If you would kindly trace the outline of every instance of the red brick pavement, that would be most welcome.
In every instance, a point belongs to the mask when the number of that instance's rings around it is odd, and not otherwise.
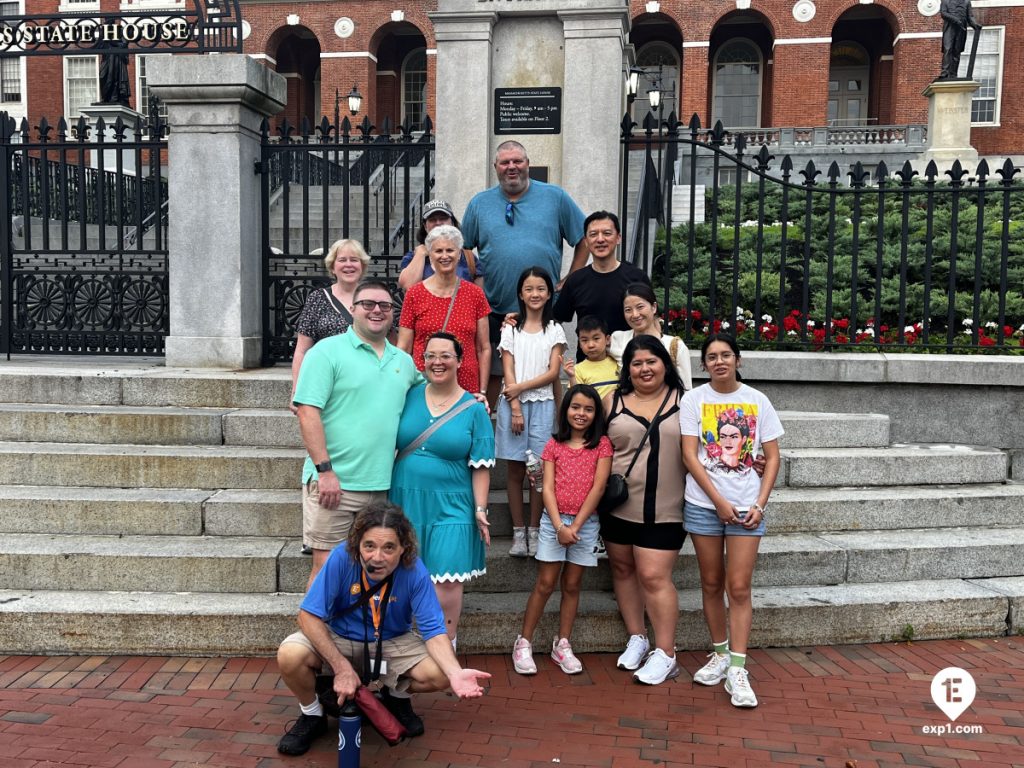
[[[687,676],[655,688],[634,685],[609,654],[584,655],[585,673],[568,678],[538,653],[539,674],[529,679],[515,675],[506,656],[477,656],[463,661],[494,674],[485,698],[461,702],[442,694],[417,697],[417,707],[426,721],[427,735],[392,748],[364,728],[363,768],[461,768],[468,766],[523,768],[566,766],[591,768],[801,766],[852,768],[907,766],[959,767],[1024,766],[1024,637],[751,651],[748,663],[761,706],[751,711],[732,708],[723,689],[694,686]],[[60,765],[130,768],[195,768],[202,766],[264,768],[305,768],[336,765],[333,737],[326,736],[303,758],[281,758],[274,746],[297,708],[281,684],[273,660],[260,658],[0,657],[0,768],[31,768]],[[923,733],[921,727],[948,722],[929,697],[933,673],[951,665],[970,670],[978,685],[977,699],[954,725],[981,725],[983,734],[937,736]],[[700,654],[681,652],[679,661],[689,673],[704,661]]]

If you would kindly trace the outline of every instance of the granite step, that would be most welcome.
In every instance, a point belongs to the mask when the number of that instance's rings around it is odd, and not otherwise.
[[[133,534],[299,537],[301,533],[301,492],[296,489],[237,489],[211,490],[0,485],[0,533]],[[1024,482],[1012,481],[1002,484],[826,488],[778,488],[773,492],[769,514],[770,537],[778,534],[914,528],[989,527],[1000,528],[1024,525]],[[511,536],[511,523],[505,490],[491,490],[489,502],[492,535],[497,538]]]
[[[301,594],[264,594],[68,591],[0,589],[0,653],[60,654],[271,655],[294,627]],[[1024,632],[1024,578],[964,581],[956,579],[828,586],[754,587],[752,647],[881,642],[904,638],[989,637]],[[527,592],[467,594],[460,628],[459,651],[465,653],[508,653],[521,621]],[[621,651],[627,636],[611,593],[587,592],[583,594],[572,640],[580,653]],[[682,590],[676,640],[679,650],[705,651],[709,642],[700,607],[699,589]],[[556,629],[559,600],[557,593],[549,602],[535,636],[538,665],[546,663],[545,645]]]
[[[1003,482],[1008,478],[1009,464],[1008,454],[997,449],[972,446],[932,444],[894,445],[884,448],[851,447],[825,450],[813,448],[782,448],[783,467],[780,472],[779,485],[798,487],[885,486],[943,484],[996,483]]]
[[[1009,577],[1021,575],[1020,552],[1024,542],[1024,528],[991,529],[981,528],[918,529],[838,533],[770,535],[762,540],[752,582],[756,586],[836,585],[845,583],[890,582],[924,579]],[[509,557],[510,538],[494,538],[486,556],[486,574],[465,584],[466,593],[505,593],[532,589],[536,576],[536,561],[532,558]],[[280,556],[280,588],[284,591],[302,591],[309,575],[309,557],[302,555],[297,540],[285,545]],[[699,571],[691,540],[684,543],[672,577],[678,588],[691,587],[699,583]],[[603,558],[595,568],[584,569],[583,590],[611,591],[612,583],[609,562]]]
[[[31,590],[61,589],[70,591],[91,590],[128,590],[272,593],[278,591],[277,561],[285,542],[274,538],[177,536],[106,536],[35,534],[6,534],[0,556],[0,582],[9,588]]]
[[[229,446],[188,446],[102,445],[77,443],[27,442],[0,442],[0,485],[43,485],[50,483],[70,486],[168,488],[294,488],[298,485],[305,453],[303,449]]]

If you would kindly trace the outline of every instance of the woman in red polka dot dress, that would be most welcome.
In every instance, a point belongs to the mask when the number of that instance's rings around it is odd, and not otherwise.
[[[459,277],[456,272],[463,246],[463,236],[455,226],[444,225],[433,228],[427,235],[425,244],[434,274],[409,289],[403,302],[399,326],[398,346],[412,355],[417,368],[422,371],[424,367],[423,355],[426,343],[431,334],[444,330],[457,338],[466,352],[458,374],[458,385],[470,393],[485,392],[490,369],[490,350],[488,320],[490,307],[481,288]]]

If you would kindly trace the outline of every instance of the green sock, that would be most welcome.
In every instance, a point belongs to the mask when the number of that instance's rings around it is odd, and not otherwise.
[[[742,654],[734,652],[730,652],[730,667],[736,667],[745,668],[746,657],[747,658],[746,654]]]
[[[715,653],[721,655],[725,655],[729,654],[729,647],[728,640],[718,643],[713,643]]]

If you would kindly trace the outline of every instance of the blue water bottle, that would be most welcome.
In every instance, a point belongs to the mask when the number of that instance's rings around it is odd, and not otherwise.
[[[354,702],[350,700],[344,704],[339,719],[338,768],[359,768],[360,764],[361,738],[361,715]]]

